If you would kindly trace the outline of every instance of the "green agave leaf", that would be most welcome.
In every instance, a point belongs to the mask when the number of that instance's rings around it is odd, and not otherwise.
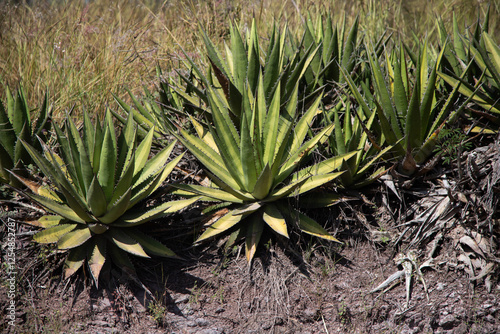
[[[149,258],[149,255],[147,255],[142,247],[133,236],[126,232],[125,229],[115,228],[111,228],[107,234],[106,234],[116,246],[129,253],[137,256]]]
[[[84,144],[79,132],[76,126],[72,120],[68,118],[66,122],[66,136],[68,139],[68,143],[72,143],[67,149],[72,150],[66,154],[73,156],[75,171],[75,176],[78,180],[73,180],[79,184],[81,193],[85,196],[87,191],[89,188],[94,176],[92,166]],[[86,124],[84,122],[84,127]]]
[[[263,165],[272,165],[274,161],[275,151],[276,145],[277,143],[278,129],[280,117],[280,107],[281,103],[280,99],[280,95],[281,87],[279,82],[276,91],[271,101],[264,124],[263,135],[264,152],[263,161]]]
[[[99,170],[97,176],[99,183],[103,190],[105,195],[106,202],[110,200],[113,194],[115,183],[115,170],[117,158],[117,152],[115,140],[117,140],[113,136],[114,131],[112,131],[110,126],[107,126],[105,130],[103,143],[101,151],[99,166]]]
[[[58,240],[58,249],[71,249],[81,245],[92,237],[92,233],[88,227],[77,227],[77,228],[67,233]]]
[[[331,206],[341,201],[346,200],[346,197],[340,194],[332,193],[319,192],[319,193],[308,194],[304,196],[299,197],[299,201],[300,207],[305,208],[323,208]]]
[[[113,262],[116,266],[120,268],[126,273],[135,277],[136,275],[135,269],[132,263],[128,257],[126,252],[123,251],[113,243],[108,243],[107,248],[108,253],[110,256]]]
[[[107,240],[103,237],[97,237],[93,240],[94,244],[93,247],[88,247],[88,263],[92,276],[97,288],[98,288],[98,284],[99,276],[106,260],[106,248]]]
[[[132,186],[134,171],[134,165],[133,160],[131,160],[125,168],[122,173],[122,175],[117,184],[114,190],[113,195],[107,206],[107,212],[113,209],[115,203],[119,200],[124,198],[124,195],[128,193],[132,194]],[[128,208],[130,204],[127,202],[125,206]],[[131,159],[135,159],[133,153]]]
[[[118,139],[117,145],[118,151],[116,174],[119,183],[124,177],[124,175],[127,171],[129,166],[134,165],[132,162],[135,158],[134,151],[136,142],[137,132],[137,127],[132,115],[128,114],[126,121],[125,126],[122,130]],[[131,183],[131,179],[129,182]]]
[[[76,224],[60,224],[62,225],[57,225],[43,230],[37,233],[33,237],[34,241],[44,244],[49,243],[55,243],[60,239],[66,234],[74,230],[78,225]]]
[[[107,210],[107,205],[106,196],[102,188],[99,184],[97,177],[94,177],[89,187],[87,194],[87,202],[90,208],[92,213],[95,217],[99,217],[105,214]]]
[[[80,268],[81,268],[85,261],[88,248],[86,243],[80,246],[70,250],[65,261],[64,268],[64,275],[65,279],[66,279],[73,275]]]
[[[182,137],[177,137],[187,149],[214,175],[227,185],[234,189],[240,189],[239,185],[231,176],[223,165],[223,162],[221,156],[200,139],[193,136],[184,130],[180,129]]]
[[[133,235],[134,239],[140,244],[147,253],[154,255],[165,257],[175,258],[179,259],[180,258],[170,249],[158,241],[151,237],[137,230],[134,230]]]
[[[23,87],[22,86],[17,90],[17,95],[12,108],[8,108],[9,114],[11,121],[13,127],[16,134],[22,134],[24,128],[30,136],[31,134],[31,122],[30,111],[25,96]]]
[[[293,210],[294,217],[298,220],[299,228],[304,232],[311,235],[319,237],[324,239],[341,243],[340,241],[332,236],[322,227],[318,223],[312,219],[296,210]]]
[[[0,144],[8,155],[11,160],[14,158],[14,149],[16,141],[16,134],[12,125],[11,125],[9,117],[2,103],[0,101]],[[8,93],[8,86],[6,89],[6,93]],[[3,154],[2,159],[3,161]],[[0,162],[1,163],[4,161]]]
[[[279,173],[274,180],[274,184],[276,185],[282,182],[298,167],[300,162],[308,155],[310,151],[314,149],[319,141],[325,136],[329,136],[334,128],[334,124],[325,127],[320,131],[311,139],[305,143],[294,153],[290,154],[287,160],[283,164],[280,169]]]
[[[250,94],[252,94],[249,89],[244,91],[243,97],[244,105],[242,109],[240,136],[241,143],[240,144],[240,159],[242,166],[243,183],[247,189],[252,189],[255,187],[255,183],[257,179],[257,171],[261,164],[257,162],[258,156],[256,153],[258,143],[256,141],[254,121],[255,122],[256,115],[250,104]]]
[[[260,200],[266,198],[269,194],[270,191],[273,184],[273,178],[272,171],[268,164],[266,164],[266,165],[259,176],[255,184],[255,186],[251,194],[256,199]]]
[[[151,149],[152,139],[153,141],[154,128],[151,129],[146,136],[141,142],[138,146],[135,151],[134,177],[141,172],[144,166],[146,165]]]
[[[98,217],[99,222],[106,224],[112,224],[122,216],[130,207],[129,205],[131,200],[131,196],[132,190],[129,188],[123,195],[122,197],[113,202],[110,202],[105,213],[102,216]]]
[[[197,243],[217,235],[221,233],[225,232],[238,223],[247,215],[236,214],[236,216],[232,210],[211,225],[207,227],[207,230],[194,242]]]
[[[279,210],[275,205],[269,203],[264,206],[263,210],[263,214],[262,218],[275,232],[289,238],[287,228],[286,222]]]

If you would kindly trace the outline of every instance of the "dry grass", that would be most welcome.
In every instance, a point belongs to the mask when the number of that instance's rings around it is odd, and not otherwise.
[[[195,59],[200,59],[203,49],[197,27],[199,22],[217,43],[222,43],[228,32],[228,24],[232,19],[246,27],[255,16],[263,42],[274,22],[281,25],[286,21],[292,33],[299,34],[302,29],[302,23],[309,12],[314,17],[327,11],[340,21],[344,14],[348,27],[358,13],[360,15],[362,30],[372,38],[387,30],[401,35],[409,41],[413,32],[420,37],[435,35],[435,16],[440,15],[446,23],[450,23],[452,10],[458,14],[461,27],[473,24],[479,12],[483,15],[488,2],[476,0],[457,0],[453,1],[437,0],[422,1],[416,0],[394,2],[369,0],[363,1],[318,1],[311,5],[309,1],[290,0],[283,2],[269,1],[192,0],[186,1],[120,0],[68,1],[54,1],[44,0],[30,6],[7,1],[0,4],[0,95],[3,99],[3,86],[17,87],[22,81],[31,106],[38,105],[45,91],[50,90],[57,115],[68,110],[75,104],[82,106],[93,113],[103,114],[105,105],[112,102],[111,92],[124,96],[123,85],[129,88],[136,94],[140,94],[143,86],[154,91],[156,80],[156,64],[166,73],[183,66],[178,43]],[[499,27],[499,4],[492,0],[492,32]]]

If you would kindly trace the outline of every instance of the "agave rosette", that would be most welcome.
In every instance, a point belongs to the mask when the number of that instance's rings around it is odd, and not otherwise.
[[[295,221],[303,232],[329,240],[338,241],[316,222],[288,204],[284,199],[302,194],[337,178],[342,172],[334,172],[349,155],[330,158],[299,170],[301,164],[316,147],[319,141],[325,138],[333,129],[333,125],[323,128],[311,137],[307,137],[310,130],[310,125],[318,111],[320,96],[302,113],[302,107],[298,100],[298,83],[294,88],[289,100],[285,104],[281,99],[280,82],[269,100],[266,96],[264,77],[260,71],[254,96],[250,84],[243,90],[241,112],[238,124],[234,124],[234,119],[229,104],[219,90],[207,87],[207,95],[212,123],[207,120],[207,127],[190,118],[196,134],[190,132],[177,125],[178,131],[174,134],[205,167],[212,182],[211,186],[181,184],[175,185],[179,190],[179,194],[195,194],[211,201],[217,201],[229,205],[227,213],[207,228],[196,242],[200,242],[230,230],[246,240],[246,253],[248,261],[252,261],[265,224],[278,234],[288,238],[288,225]]]
[[[440,65],[445,48],[441,51],[434,62],[430,60],[426,43],[419,51],[418,56],[408,55],[413,59],[412,64],[408,62],[404,48],[395,49],[391,52],[385,51],[385,60],[386,77],[383,73],[383,67],[375,52],[369,52],[368,57],[372,73],[373,93],[367,85],[363,84],[360,92],[350,76],[345,70],[341,70],[347,81],[350,90],[360,107],[365,119],[369,120],[373,113],[377,113],[378,126],[373,128],[377,136],[382,139],[381,144],[386,143],[393,146],[392,153],[397,157],[402,158],[400,171],[405,174],[412,175],[418,168],[418,164],[425,163],[432,153],[436,143],[439,132],[447,121],[452,121],[463,109],[465,104],[456,110],[452,110],[458,95],[458,85],[449,93],[442,93],[439,88],[437,70]],[[409,74],[411,66],[414,66],[413,77]]]
[[[37,136],[46,139],[49,132],[51,112],[48,93],[46,94],[35,121],[32,121],[32,111],[28,104],[25,96],[23,87],[18,88],[17,94],[12,94],[8,87],[5,90],[7,102],[5,107],[0,101],[0,182],[9,183],[16,186],[19,182],[7,170],[11,170],[26,177],[23,168],[33,162],[21,143],[21,139],[37,146],[37,142],[32,140]]]
[[[108,111],[102,126],[98,120],[93,124],[85,112],[81,137],[74,122],[68,118],[65,123],[64,130],[55,126],[60,155],[58,155],[42,142],[43,154],[24,141],[24,146],[40,169],[51,181],[50,187],[31,187],[34,192],[27,194],[31,199],[55,214],[55,216],[43,216],[36,225],[46,228],[34,235],[34,241],[41,243],[57,243],[58,249],[69,250],[65,265],[65,276],[68,277],[74,273],[87,261],[96,285],[104,264],[109,256],[121,268],[133,272],[134,268],[126,253],[146,258],[152,255],[170,257],[176,257],[175,253],[158,241],[138,230],[137,226],[181,209],[194,202],[197,198],[167,202],[146,208],[137,204],[146,199],[159,188],[182,157],[182,154],[171,161],[167,162],[175,143],[171,144],[149,160],[154,129],[150,130],[140,143],[136,139],[137,126],[130,116],[117,139],[110,114]]]

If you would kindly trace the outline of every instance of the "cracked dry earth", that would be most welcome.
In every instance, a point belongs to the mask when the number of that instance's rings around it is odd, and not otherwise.
[[[500,151],[497,143],[463,155],[464,167],[461,180],[455,180],[456,170],[440,168],[433,176],[403,182],[414,183],[411,188],[395,187],[399,180],[389,174],[366,196],[371,200],[348,202],[326,210],[307,212],[314,218],[321,221],[346,244],[340,246],[292,233],[290,241],[264,237],[252,267],[248,266],[239,246],[226,251],[222,245],[209,244],[204,248],[185,248],[186,261],[141,261],[134,259],[141,284],[113,269],[109,279],[101,281],[100,289],[91,286],[88,273],[82,272],[68,280],[61,280],[61,269],[51,270],[64,260],[63,255],[32,243],[28,227],[18,223],[17,253],[19,272],[16,327],[12,328],[2,321],[0,331],[23,333],[200,333],[208,334],[245,333],[500,333],[499,235],[500,225],[498,205],[500,178]],[[3,271],[0,292],[0,311],[3,319],[7,312],[6,286]],[[157,232],[156,237],[167,241],[170,232]],[[3,224],[0,233],[6,232]]]

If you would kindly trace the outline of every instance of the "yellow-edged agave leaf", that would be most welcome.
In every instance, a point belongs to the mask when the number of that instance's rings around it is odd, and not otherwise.
[[[261,208],[263,204],[260,202],[253,202],[255,203],[250,203],[243,205],[237,209],[233,210],[233,215],[251,214],[252,213],[256,211],[260,208]]]
[[[43,230],[35,234],[33,237],[34,240],[39,243],[55,243],[60,239],[66,234],[74,230],[79,224],[60,224]]]
[[[26,221],[24,222],[32,226],[47,228],[62,224],[66,221],[68,221],[66,219],[58,215],[46,215],[41,217],[37,220],[31,221]]]
[[[337,178],[345,172],[346,171],[342,171],[342,172],[331,173],[318,175],[314,175],[310,177],[304,182],[303,182],[301,186],[297,188],[296,192],[294,192],[294,195],[299,195],[304,193],[312,189],[314,189]]]
[[[212,134],[208,129],[200,124],[195,118],[190,115],[189,114],[189,118],[192,124],[200,139],[202,140],[211,148],[216,152],[219,153],[219,151]]]
[[[163,168],[167,162],[171,152],[175,146],[176,142],[174,141],[167,147],[163,149],[159,152],[145,164],[139,178],[138,178],[134,184],[134,187],[142,183],[147,179],[156,174],[159,170]],[[177,162],[179,161],[179,157],[177,157]]]
[[[285,197],[289,195],[302,185],[303,183],[307,181],[308,177],[309,176],[306,176],[302,178],[302,179],[292,183],[280,188],[273,190],[269,196],[265,199],[268,203],[269,202],[275,201],[283,197]]]
[[[115,228],[111,228],[107,234],[116,245],[123,250],[134,255],[149,258],[149,255],[147,255],[141,245],[130,235],[123,229]]]
[[[211,237],[215,236],[228,230],[242,220],[247,215],[241,214],[234,215],[232,210],[225,215],[219,219],[214,223],[208,227],[206,231],[196,240],[196,244],[200,242]]]
[[[179,189],[184,190],[196,194],[205,196],[210,197],[216,200],[233,202],[234,203],[243,203],[244,199],[238,197],[226,191],[220,189],[201,186],[196,185],[180,184],[176,184],[175,187]]]
[[[295,173],[292,177],[292,181],[298,180],[303,178],[303,177],[315,175],[326,174],[338,169],[341,167],[343,162],[349,159],[358,153],[357,151],[352,151],[354,152],[349,152],[344,154],[335,156],[309,167],[307,167]]]
[[[165,216],[170,213],[177,212],[183,209],[199,200],[201,196],[196,196],[196,197],[180,200],[163,203],[150,209],[146,211],[140,211],[136,213],[128,213],[126,214],[113,224],[113,226],[118,227],[125,226],[129,227],[139,225],[152,220]]]
[[[106,246],[107,242],[105,238],[99,237],[94,239],[92,247],[88,247],[89,254],[88,257],[88,262],[91,273],[97,288],[98,286],[98,282],[100,273],[104,265],[106,258]]]
[[[249,217],[249,221],[244,231],[245,235],[245,249],[246,257],[249,264],[254,257],[259,242],[262,234],[264,225],[262,219],[257,215],[253,215]]]
[[[133,233],[134,238],[143,248],[146,252],[152,255],[160,256],[165,257],[175,258],[179,259],[180,257],[175,254],[172,250],[153,238],[135,229]]]
[[[86,244],[85,244],[70,250],[65,261],[64,268],[64,278],[68,278],[74,274],[79,268],[81,268],[85,261],[88,249]]]
[[[288,238],[287,226],[284,218],[277,207],[272,204],[268,204],[264,206],[262,218],[274,231]]]
[[[37,194],[51,200],[61,203],[63,201],[59,197],[50,187],[46,185],[43,185],[39,187],[36,192]]]
[[[311,235],[319,237],[324,239],[341,243],[339,240],[332,236],[322,227],[315,221],[309,217],[303,214],[296,210],[294,210],[294,217],[296,217],[298,221],[299,228],[304,232]]]
[[[74,210],[67,206],[48,199],[42,196],[34,194],[29,194],[28,196],[38,203],[54,213],[63,217],[71,221],[78,223],[85,224],[85,220],[83,220],[80,216],[76,214]]]
[[[488,53],[492,69],[490,71],[496,82],[500,85],[500,48],[490,36],[487,32],[483,32],[483,38],[485,47]]]
[[[80,228],[80,224],[77,228],[63,235],[58,241],[58,249],[69,249],[74,248],[83,244],[92,237],[92,233],[88,227]]]

